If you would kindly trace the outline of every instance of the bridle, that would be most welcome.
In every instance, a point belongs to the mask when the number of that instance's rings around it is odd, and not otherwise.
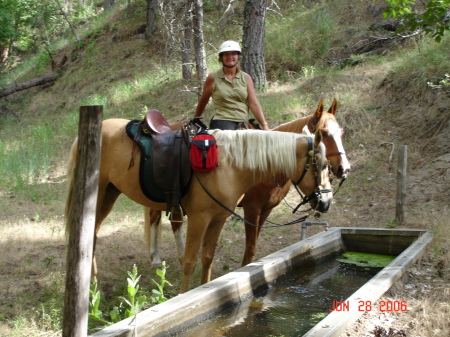
[[[301,206],[306,204],[313,199],[318,199],[317,207],[321,199],[323,193],[328,193],[332,192],[332,189],[321,189],[321,179],[320,175],[319,164],[314,156],[321,153],[321,150],[313,150],[313,142],[311,137],[306,137],[308,145],[308,150],[307,154],[308,158],[303,172],[299,179],[296,181],[291,180],[291,181],[302,200],[298,205],[294,208],[292,213],[295,213]],[[312,168],[316,183],[316,187],[314,191],[308,196],[304,196],[299,189],[297,185],[301,182],[312,166]],[[329,166],[327,169],[329,170]]]

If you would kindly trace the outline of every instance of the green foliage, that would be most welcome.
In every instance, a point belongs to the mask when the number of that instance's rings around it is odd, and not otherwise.
[[[403,18],[403,26],[402,31],[412,31],[421,30],[426,34],[431,36],[436,42],[440,43],[443,37],[448,30],[450,30],[450,23],[448,9],[450,5],[450,0],[429,0],[423,1],[423,11],[419,12],[413,11],[412,7],[416,2],[412,0],[384,0],[389,3],[388,7],[384,12],[384,18]]]
[[[431,82],[438,82],[443,79],[443,74],[447,73],[450,66],[450,60],[448,56],[448,51],[450,47],[450,36],[445,36],[439,45],[430,39],[421,42],[420,48],[411,49],[406,51],[403,56],[396,61],[392,68],[392,72],[398,80],[403,80],[408,82],[410,86],[414,86],[418,88],[425,88]]]
[[[127,279],[128,284],[127,289],[128,298],[122,297],[118,297],[128,305],[128,308],[126,308],[124,313],[126,318],[130,317],[136,314],[141,310],[143,305],[144,305],[147,298],[144,294],[143,296],[137,297],[138,290],[139,292],[139,287],[138,283],[141,276],[137,274],[137,268],[135,264],[131,272],[127,272],[129,276]]]
[[[63,32],[69,29],[69,25],[62,13],[57,1],[51,0],[35,1],[37,0],[0,0],[0,41],[0,47],[6,48],[12,46],[22,52],[26,52],[47,46],[60,37]],[[93,2],[87,2],[77,1],[73,3],[71,11],[63,8],[69,21],[74,25],[95,14],[99,10],[95,8]],[[64,2],[60,1],[61,5]]]
[[[446,89],[447,92],[449,92],[448,87],[450,90],[450,76],[449,74],[445,74],[443,79],[439,80],[437,84],[435,84],[432,82],[427,82],[427,85],[432,88],[435,89]]]
[[[393,219],[389,221],[386,221],[386,225],[383,227],[388,228],[397,228],[398,226],[397,220],[395,219]]]
[[[91,285],[90,290],[90,296],[89,309],[90,311],[88,316],[91,321],[93,320],[109,325],[110,323],[109,321],[105,319],[102,312],[99,308],[100,308],[101,294],[97,287],[98,283],[96,277],[94,277],[94,279]]]
[[[152,279],[153,284],[157,285],[157,289],[153,289],[152,292],[152,298],[151,296],[152,303],[157,303],[155,304],[161,303],[167,300],[167,299],[164,295],[164,287],[166,284],[170,286],[172,286],[170,282],[166,280],[165,275],[166,275],[166,271],[167,269],[165,261],[162,262],[162,267],[161,269],[157,269],[156,274],[160,277],[160,281],[159,283]]]
[[[140,312],[147,303],[147,296],[143,295],[138,295],[139,291],[139,286],[138,284],[141,276],[138,275],[137,266],[133,265],[132,272],[128,271],[127,286],[127,297],[119,296],[120,302],[119,306],[115,306],[109,313],[109,320],[105,317],[100,309],[101,301],[101,293],[98,288],[97,280],[95,277],[92,283],[90,289],[89,314],[90,324],[92,326],[94,322],[100,322],[103,326],[101,328],[112,324],[133,316]],[[165,261],[163,261],[161,269],[157,269],[156,273],[160,278],[159,283],[152,279],[157,288],[152,290],[151,301],[154,304],[162,303],[168,299],[164,295],[164,287],[166,284],[171,286],[170,282],[165,279],[167,269]]]
[[[15,34],[13,14],[14,14],[14,0],[0,0],[0,46],[8,46],[10,39],[14,38]]]

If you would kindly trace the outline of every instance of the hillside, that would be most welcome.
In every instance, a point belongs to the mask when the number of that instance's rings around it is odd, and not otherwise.
[[[356,48],[374,36],[393,36],[389,31],[374,31],[370,28],[382,21],[382,2],[343,1],[327,3],[278,1],[280,15],[269,15],[266,36],[266,63],[269,91],[257,94],[271,127],[312,113],[322,98],[329,107],[334,97],[339,101],[337,120],[345,130],[344,143],[353,170],[336,196],[331,211],[321,217],[332,226],[397,228],[426,228],[436,236],[425,256],[387,296],[408,302],[410,310],[404,313],[368,313],[343,336],[377,336],[375,326],[403,330],[406,336],[448,336],[450,331],[447,321],[450,298],[450,250],[449,210],[450,198],[450,98],[448,88],[433,89],[427,82],[437,83],[450,68],[450,41],[448,37],[438,45],[427,39],[405,39],[363,50]],[[138,118],[148,107],[160,110],[171,123],[191,118],[197,100],[196,81],[182,81],[177,52],[169,49],[161,27],[151,40],[145,40],[142,30],[144,20],[143,1],[136,1],[128,9],[119,7],[100,22],[88,22],[78,28],[83,42],[77,45],[66,39],[53,51],[54,62],[61,65],[62,74],[53,85],[37,87],[16,93],[0,100],[0,169],[0,227],[2,250],[0,265],[0,336],[56,336],[60,327],[65,274],[66,245],[63,222],[66,162],[70,146],[77,133],[78,110],[81,105],[104,105],[104,118]],[[142,229],[142,208],[121,196],[102,228],[98,245],[100,284],[105,300],[112,304],[124,292],[127,272],[136,264],[142,277],[141,290],[150,292],[156,268],[149,265]],[[216,251],[213,278],[239,267],[245,242],[243,226],[230,218],[223,231]],[[209,24],[204,32],[208,43],[208,65],[210,72],[218,67],[215,49],[224,40],[241,35],[240,25],[231,24],[243,17],[238,3],[223,27],[210,24],[223,14],[212,9],[206,14]],[[396,172],[398,145],[408,145],[407,209],[405,225],[395,223]],[[258,242],[258,258],[299,240],[300,227],[289,226],[264,230]],[[175,296],[179,290],[181,270],[177,261],[173,237],[167,224],[162,233],[161,257],[169,264],[167,278],[173,285],[168,291],[168,296]],[[3,87],[54,72],[49,62],[34,62],[25,70],[17,71],[30,60],[18,59],[17,67],[0,76]],[[271,215],[274,222],[281,222],[295,219],[288,207],[282,203]],[[295,204],[297,197],[291,192],[287,203]],[[200,280],[197,267],[194,284]]]

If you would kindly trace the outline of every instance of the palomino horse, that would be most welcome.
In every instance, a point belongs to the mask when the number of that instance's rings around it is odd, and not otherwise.
[[[244,208],[244,219],[255,226],[245,223],[246,236],[246,248],[242,262],[242,266],[252,262],[256,254],[258,236],[262,227],[273,208],[277,206],[287,194],[290,188],[290,182],[284,176],[276,176],[251,188],[246,194],[240,204]],[[333,173],[338,179],[345,179],[350,171],[350,165],[345,153],[342,141],[343,132],[335,117],[337,110],[337,101],[335,98],[330,108],[325,112],[323,100],[320,101],[315,113],[281,125],[272,130],[276,131],[302,133],[305,126],[313,133],[318,130],[322,135],[322,140],[326,147],[326,156],[330,162]],[[161,264],[158,249],[158,237],[160,229],[161,211],[145,209],[145,232],[147,244],[150,252],[150,259],[153,264]],[[181,230],[182,220],[179,215],[175,215],[171,222],[176,244],[178,256],[181,263],[184,253],[184,243]],[[300,190],[305,191],[300,184]]]
[[[313,137],[297,134],[255,130],[231,131],[209,130],[216,138],[219,151],[219,165],[214,171],[207,173],[195,173],[191,180],[189,190],[182,199],[181,204],[188,219],[186,238],[186,247],[183,260],[183,276],[180,292],[189,290],[189,282],[195,267],[200,247],[202,247],[202,269],[201,284],[210,282],[212,264],[217,241],[225,220],[230,214],[229,210],[234,210],[241,196],[253,186],[276,175],[282,175],[298,184],[302,183],[302,187],[306,193],[316,193],[320,196],[313,202],[319,211],[326,212],[331,205],[332,195],[328,167],[324,154],[325,149],[319,132]],[[140,154],[133,152],[133,141],[124,134],[128,120],[120,119],[108,119],[103,122],[102,131],[102,152],[100,162],[99,182],[94,239],[94,253],[96,239],[102,222],[110,212],[119,195],[123,193],[132,200],[146,207],[161,211],[166,209],[166,204],[155,202],[147,198],[141,190],[139,182],[139,170]],[[73,177],[76,160],[77,140],[73,144],[68,170],[69,191],[66,206],[66,220],[72,212]],[[94,254],[93,269],[93,276],[97,271]],[[309,162],[314,170],[304,170]],[[135,165],[129,168],[132,155]],[[258,147],[265,151],[257,151]],[[70,227],[65,230],[70,233]]]

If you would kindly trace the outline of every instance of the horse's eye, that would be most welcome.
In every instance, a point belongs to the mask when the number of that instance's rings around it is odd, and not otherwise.
[[[324,137],[325,138],[330,136],[330,133],[328,131],[324,130],[321,131],[322,137]]]

